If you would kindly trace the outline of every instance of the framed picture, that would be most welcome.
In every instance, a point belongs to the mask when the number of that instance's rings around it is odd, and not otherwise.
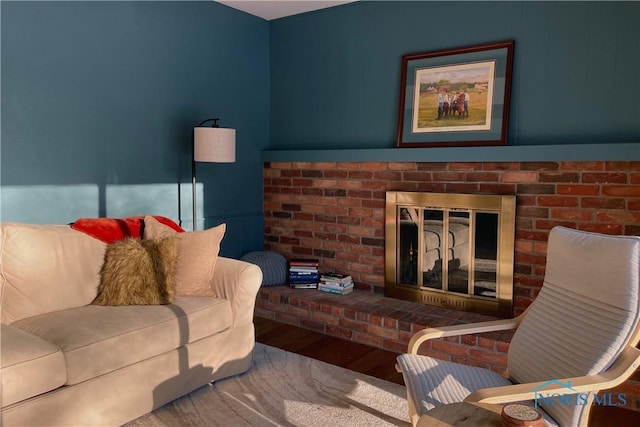
[[[504,41],[495,43],[402,56],[402,67],[397,142],[397,147],[423,147],[489,145],[505,145],[507,137],[514,41]]]

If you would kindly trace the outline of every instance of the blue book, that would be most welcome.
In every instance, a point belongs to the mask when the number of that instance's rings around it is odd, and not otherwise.
[[[318,283],[318,282],[317,278],[291,278],[290,276],[289,281],[291,283]]]
[[[291,276],[312,276],[319,277],[319,273],[316,271],[290,271],[289,274]]]
[[[306,280],[312,279],[318,281],[319,277],[320,276],[316,273],[308,273],[310,274],[303,273],[305,274],[290,273],[288,278],[293,278],[308,279]]]

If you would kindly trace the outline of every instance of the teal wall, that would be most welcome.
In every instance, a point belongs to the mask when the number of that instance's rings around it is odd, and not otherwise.
[[[269,22],[211,1],[71,2],[1,2],[1,74],[0,219],[39,223],[66,223],[83,216],[120,216],[153,213],[184,219],[185,228],[191,227],[191,128],[203,119],[219,116],[223,127],[237,128],[237,162],[233,164],[198,164],[198,216],[207,228],[225,221],[229,227],[221,252],[233,257],[262,247],[262,160],[331,161],[396,161],[640,159],[640,29],[640,2],[502,2],[364,1]],[[509,147],[394,149],[402,55],[507,39],[516,41]],[[455,22],[464,30],[452,31]]]
[[[262,157],[266,160],[356,160],[364,154],[356,150],[365,149],[368,159],[429,160],[431,147],[406,155],[399,155],[387,149],[395,147],[402,55],[514,39],[515,52],[508,145],[513,146],[543,145],[553,151],[558,144],[604,144],[599,151],[606,154],[608,144],[616,144],[617,148],[640,159],[640,80],[637,76],[640,66],[640,2],[508,2],[361,1],[347,5],[273,21],[270,33],[271,59],[271,123],[270,152]],[[438,160],[456,160],[479,150],[459,149],[438,149]],[[514,154],[514,149],[491,150],[494,161]],[[528,156],[528,151],[516,150],[522,158]]]
[[[262,247],[263,236],[261,151],[267,147],[269,128],[269,22],[211,1],[201,2],[19,2],[1,1],[1,120],[1,146],[2,220],[42,223],[67,223],[79,217],[135,215],[153,213],[184,219],[185,228],[191,229],[191,129],[205,118],[220,117],[222,126],[237,129],[237,161],[233,164],[197,164],[199,217],[207,220],[200,227],[226,222],[228,231],[221,252],[232,257]],[[179,186],[182,206],[178,207]]]

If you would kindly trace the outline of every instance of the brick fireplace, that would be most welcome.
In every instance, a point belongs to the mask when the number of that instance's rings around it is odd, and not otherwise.
[[[533,301],[542,284],[548,232],[555,225],[611,234],[640,235],[640,162],[587,162],[411,163],[357,162],[273,162],[264,164],[265,247],[289,257],[310,256],[320,258],[320,270],[349,273],[353,276],[357,289],[384,294],[385,191],[405,191],[516,195],[516,221],[514,267],[514,314],[519,314]]]
[[[358,297],[318,295],[298,290],[264,288],[257,301],[257,314],[278,320],[399,352],[404,350],[412,333],[425,327],[478,320],[472,314],[439,307],[426,308],[384,297],[385,273],[385,193],[391,191],[513,195],[517,198],[514,261],[513,315],[520,314],[535,298],[543,282],[548,232],[555,225],[610,234],[640,235],[640,162],[608,161],[552,161],[544,162],[272,162],[263,164],[264,183],[265,249],[280,253],[287,257],[317,257],[322,271],[347,273],[353,275]],[[437,340],[424,351],[434,356],[499,370],[503,369],[510,336],[504,334]],[[637,372],[633,379],[620,387],[630,396],[628,407],[640,410],[640,376]]]

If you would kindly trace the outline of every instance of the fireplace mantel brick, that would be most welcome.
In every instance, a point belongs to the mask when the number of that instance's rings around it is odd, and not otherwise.
[[[514,315],[521,313],[535,299],[543,282],[548,234],[551,228],[557,225],[609,234],[640,235],[640,161],[568,161],[564,162],[309,162],[266,162],[263,167],[265,226],[265,249],[277,252],[289,259],[302,256],[319,258],[321,271],[347,273],[354,277],[358,298],[384,298],[384,216],[386,191],[455,192],[516,195],[516,231],[514,277]],[[433,307],[391,315],[378,310],[404,303],[385,298],[382,307],[369,303],[358,303],[371,311],[329,304],[298,297],[301,293],[275,289],[261,292],[256,311],[261,315],[315,330],[399,352],[404,352],[411,333],[418,328],[472,321],[473,314],[448,310],[447,314],[425,319],[423,310],[438,309]],[[445,340],[424,350],[434,356],[500,371],[505,366],[509,337],[490,336],[456,341]],[[627,406],[640,410],[640,375],[636,374],[632,381],[624,384],[625,390],[634,390]],[[352,300],[342,295],[338,301]]]

